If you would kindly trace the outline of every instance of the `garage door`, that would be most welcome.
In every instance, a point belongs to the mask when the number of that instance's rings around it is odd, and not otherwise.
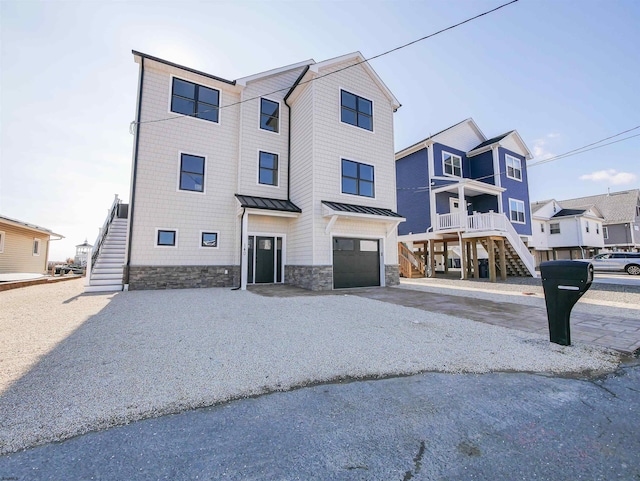
[[[380,286],[380,265],[379,244],[379,240],[349,238],[333,238],[333,270],[334,288],[342,288]]]

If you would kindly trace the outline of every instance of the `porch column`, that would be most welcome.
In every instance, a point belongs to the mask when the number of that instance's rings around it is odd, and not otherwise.
[[[443,244],[443,248],[444,268],[444,273],[447,274],[448,274],[448,246],[446,241],[444,241]]]
[[[495,260],[496,262],[495,255],[495,243],[493,238],[489,237],[488,239],[489,271],[490,282],[496,282],[496,269]]]
[[[462,237],[461,231],[458,233],[459,237],[460,250],[461,262],[461,279],[467,279],[467,264],[468,258],[466,254],[466,241]]]
[[[467,221],[468,212],[467,205],[467,201],[466,203],[464,184],[459,182],[458,189],[458,197],[460,205],[459,209],[460,211],[460,224],[459,228],[464,232],[468,230]]]
[[[472,241],[467,239],[465,242],[466,248],[466,277],[464,278],[469,278],[471,275],[471,247]]]
[[[242,220],[241,252],[241,290],[246,290],[247,285],[248,269],[248,218],[249,214],[243,211]]]
[[[474,239],[472,244],[473,264],[473,268],[474,278],[477,279],[479,278],[478,254],[477,243],[477,239]]]
[[[499,256],[501,275],[501,280],[506,281],[507,277],[506,266],[506,249],[505,242],[504,238],[499,241]]]
[[[430,273],[431,271],[430,277],[434,277],[436,276],[435,267],[435,261],[434,250],[435,252],[434,246],[435,240],[429,240],[428,242],[429,250],[429,254],[428,252],[429,259],[428,259],[430,267]]]

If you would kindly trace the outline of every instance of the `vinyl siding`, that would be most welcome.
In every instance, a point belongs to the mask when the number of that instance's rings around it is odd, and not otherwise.
[[[3,252],[0,255],[0,273],[46,273],[49,243],[49,236],[43,233],[36,232],[0,222],[0,231],[3,231],[5,236]],[[40,239],[40,256],[33,256],[33,246],[35,237]]]

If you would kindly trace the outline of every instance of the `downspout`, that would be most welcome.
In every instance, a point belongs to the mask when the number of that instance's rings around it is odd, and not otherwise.
[[[240,290],[242,286],[242,270],[243,248],[243,232],[244,218],[246,214],[246,208],[243,207],[243,212],[241,218],[241,230],[240,235],[241,233],[240,252],[240,263],[239,280],[239,284],[238,286],[231,289],[232,290]]]
[[[135,142],[133,164],[131,196],[129,208],[129,217],[128,221],[129,227],[128,231],[127,256],[123,272],[123,284],[128,287],[129,281],[129,274],[131,255],[132,233],[133,227],[136,185],[139,144],[141,114],[142,96],[144,77],[144,57],[141,55],[140,80],[138,98],[136,126]]]

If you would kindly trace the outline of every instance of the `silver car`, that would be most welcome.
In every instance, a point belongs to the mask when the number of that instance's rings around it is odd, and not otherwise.
[[[624,271],[631,275],[640,275],[640,253],[635,253],[616,252],[612,253],[600,254],[589,260],[593,265],[595,271]]]

